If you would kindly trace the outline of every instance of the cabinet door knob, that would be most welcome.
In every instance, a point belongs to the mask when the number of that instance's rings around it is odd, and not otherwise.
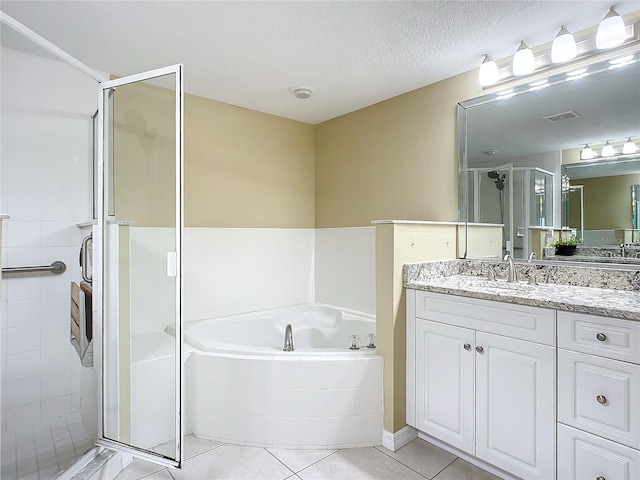
[[[469,351],[471,349],[471,345],[469,343],[465,343],[463,346],[465,350]]]
[[[597,332],[596,337],[597,340],[602,342],[606,340],[607,338],[607,336],[603,333],[598,333]]]
[[[477,346],[476,349],[477,353],[483,353],[484,351],[483,347],[481,346]]]
[[[606,480],[606,478],[602,476],[599,476],[595,479],[598,480]]]
[[[607,404],[607,398],[603,395],[598,395],[596,398],[597,402],[604,405],[606,402]]]

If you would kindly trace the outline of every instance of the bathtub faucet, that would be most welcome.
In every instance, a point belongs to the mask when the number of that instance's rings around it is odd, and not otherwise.
[[[292,328],[291,324],[287,324],[285,329],[285,333],[284,346],[283,351],[294,351],[293,339]]]

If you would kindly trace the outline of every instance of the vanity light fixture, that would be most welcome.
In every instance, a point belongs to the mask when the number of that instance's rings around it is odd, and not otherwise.
[[[634,54],[630,54],[628,55],[624,55],[624,56],[613,59],[612,59],[608,62],[612,65],[615,65],[631,63],[634,59]]]
[[[607,68],[611,69],[614,69],[626,66],[635,63],[635,58],[633,54],[629,55],[626,55],[622,57],[610,60],[609,62],[610,66]]]
[[[533,82],[532,81],[529,85],[532,87],[539,87],[548,83],[549,81],[548,77],[544,79]]]
[[[535,68],[535,59],[533,53],[524,41],[521,42],[513,58],[513,73],[517,76],[521,76],[526,75],[533,72]]]
[[[544,79],[529,83],[530,89],[529,87],[529,91],[534,91],[539,90],[545,88],[549,86],[549,79],[547,78],[545,79]]]
[[[596,33],[590,33],[576,40],[572,33],[563,24],[554,38],[550,52],[540,52],[536,57],[525,42],[521,41],[512,59],[511,65],[507,64],[499,68],[490,56],[485,54],[480,68],[479,83],[486,90],[494,85],[513,81],[520,77],[552,69],[555,65],[584,59],[599,54],[598,50],[620,48],[624,46],[636,45],[640,43],[640,22],[636,19],[631,25],[625,25],[624,20],[611,6],[608,12],[600,23]],[[611,69],[637,62],[633,57],[628,60],[617,62],[611,62]],[[573,80],[589,74],[585,74],[574,77],[566,77],[567,80]]]
[[[601,156],[604,157],[609,157],[614,155],[615,153],[614,147],[607,141],[603,147],[602,146]]]
[[[567,80],[576,80],[580,78],[582,78],[589,75],[588,71],[588,67],[584,67],[566,73]]]
[[[590,146],[586,143],[585,146],[582,150],[580,154],[580,159],[583,160],[589,160],[594,158],[594,153]]]
[[[497,83],[499,79],[499,73],[498,68],[494,60],[486,53],[480,68],[479,75],[479,82],[481,86],[488,86],[493,85]]]
[[[599,25],[596,36],[596,45],[597,49],[609,49],[621,45],[625,39],[625,26],[624,21],[620,15],[616,12],[612,6]]]
[[[633,154],[637,152],[637,147],[634,141],[629,137],[627,141],[624,144],[622,149],[622,153],[625,154]]]
[[[551,51],[551,61],[555,64],[562,63],[571,60],[576,57],[577,52],[577,48],[575,40],[572,34],[568,31],[563,24],[560,30],[553,41]]]

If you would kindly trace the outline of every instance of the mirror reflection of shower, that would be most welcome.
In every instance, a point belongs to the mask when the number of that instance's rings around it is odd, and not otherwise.
[[[504,224],[504,188],[505,184],[506,174],[501,174],[497,171],[494,170],[487,173],[489,179],[495,180],[495,185],[499,193],[500,220],[500,223]],[[503,244],[506,244],[506,234],[504,228],[502,231],[503,240]]]
[[[510,163],[479,168],[468,169],[468,189],[469,221],[496,226],[501,223],[501,231],[498,238],[493,237],[492,241],[501,243],[502,255],[509,253],[515,258],[527,258],[530,252],[539,249],[540,232],[548,233],[549,228],[553,228],[554,222],[553,212],[554,192],[554,173],[537,167],[517,166]]]

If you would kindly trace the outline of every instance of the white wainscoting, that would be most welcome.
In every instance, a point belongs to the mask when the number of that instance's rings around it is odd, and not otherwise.
[[[337,306],[371,314],[375,314],[375,227],[351,227],[347,228],[332,228],[316,229],[315,234],[316,253],[315,257],[316,297],[315,302]]]
[[[314,301],[314,248],[315,240],[314,229],[226,228],[185,228],[183,244],[184,307],[184,321],[190,321],[259,310],[264,310]]]

